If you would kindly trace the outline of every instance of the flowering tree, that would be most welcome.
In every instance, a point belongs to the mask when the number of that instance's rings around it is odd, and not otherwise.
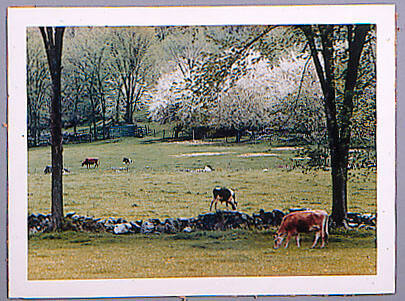
[[[314,70],[307,57],[291,52],[272,63],[264,58],[260,58],[260,52],[251,52],[247,58],[245,74],[234,82],[231,87],[219,95],[218,108],[221,110],[214,110],[212,116],[212,125],[218,128],[227,127],[236,131],[237,141],[244,130],[254,131],[260,129],[276,131],[288,129],[293,132],[302,134],[304,139],[308,142],[318,142],[324,127],[324,117],[321,110],[321,92]]]
[[[176,139],[182,129],[190,130],[207,124],[207,117],[201,104],[195,102],[195,98],[191,88],[196,80],[196,75],[194,71],[200,68],[205,58],[205,54],[210,50],[210,44],[207,42],[205,34],[207,29],[196,27],[179,27],[168,34],[161,43],[162,53],[162,58],[166,61],[161,68],[161,74],[154,87],[149,95],[150,99],[148,105],[151,119],[163,123],[170,123],[174,124],[174,135]]]
[[[154,120],[162,122],[175,122],[183,127],[191,128],[200,125],[235,133],[238,142],[242,133],[247,130],[253,131],[271,127],[278,128],[287,126],[295,130],[299,127],[305,127],[300,131],[307,135],[308,139],[316,135],[314,129],[322,129],[323,116],[320,107],[320,88],[315,78],[313,66],[309,64],[308,56],[304,58],[295,53],[291,53],[287,56],[281,58],[273,65],[264,58],[260,59],[260,53],[251,51],[244,60],[244,71],[240,77],[224,83],[224,89],[219,93],[216,102],[209,105],[197,102],[188,84],[194,79],[187,74],[193,74],[190,70],[186,73],[174,65],[174,71],[162,75],[158,81],[152,94],[152,100],[149,107],[150,115]],[[299,112],[296,108],[306,108],[305,112]],[[311,119],[312,122],[302,122]]]

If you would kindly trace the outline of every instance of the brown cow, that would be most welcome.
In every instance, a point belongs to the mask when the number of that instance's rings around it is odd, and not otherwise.
[[[99,166],[99,159],[97,158],[85,158],[84,162],[83,160],[82,163],[82,168],[85,164],[86,165],[88,169],[90,165],[95,165],[95,168]]]
[[[322,210],[309,210],[307,211],[301,211],[293,212],[289,214],[284,217],[278,230],[275,235],[275,243],[274,248],[279,248],[283,241],[286,235],[287,236],[285,246],[287,248],[289,241],[293,235],[296,235],[297,246],[300,247],[299,238],[300,233],[316,232],[315,239],[311,247],[314,248],[320,236],[322,240],[321,248],[323,248],[326,240],[328,236],[328,224],[329,216],[326,211]]]

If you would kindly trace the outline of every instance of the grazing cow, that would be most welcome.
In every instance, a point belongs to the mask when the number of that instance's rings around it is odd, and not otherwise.
[[[48,174],[52,173],[52,166],[48,165],[47,165],[44,170],[44,174]]]
[[[207,166],[206,164],[203,170],[205,172],[211,172],[215,170],[212,166],[207,164]]]
[[[215,187],[213,191],[213,199],[210,205],[210,211],[212,210],[212,206],[215,202],[215,210],[217,207],[217,203],[220,202],[225,202],[227,207],[229,203],[234,211],[237,207],[237,203],[234,191],[230,189],[224,187],[220,188],[221,187]]]
[[[296,235],[297,246],[300,247],[299,238],[300,233],[316,232],[315,239],[311,247],[314,248],[320,236],[322,240],[321,247],[322,249],[324,247],[325,241],[328,237],[328,221],[329,217],[326,211],[322,210],[308,210],[306,211],[299,211],[293,212],[289,214],[284,217],[278,230],[275,235],[275,243],[274,248],[278,249],[281,245],[285,237],[287,236],[285,246],[287,248],[289,241],[293,235]]]
[[[122,161],[124,165],[125,164],[128,165],[132,163],[133,162],[131,158],[124,157]]]
[[[52,170],[52,166],[51,165],[47,165],[44,170],[44,174],[51,174],[53,169]],[[62,172],[65,173],[70,173],[70,170],[66,168],[63,168]]]
[[[97,167],[99,167],[99,159],[97,158],[85,158],[84,162],[83,160],[82,163],[82,168],[85,164],[86,165],[88,169],[90,165],[95,165],[95,169]]]

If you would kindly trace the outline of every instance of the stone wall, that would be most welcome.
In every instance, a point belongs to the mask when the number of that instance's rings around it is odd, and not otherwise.
[[[262,209],[257,213],[250,215],[246,213],[237,211],[219,211],[201,214],[196,217],[188,218],[168,218],[164,220],[156,219],[129,221],[122,218],[115,218],[111,217],[106,219],[95,218],[78,215],[74,213],[68,213],[63,224],[63,231],[110,232],[115,234],[138,233],[167,233],[190,232],[201,230],[253,229],[268,229],[272,227],[278,227],[281,223],[283,216],[289,212],[305,210],[304,208],[291,208],[286,213],[276,209],[272,211],[265,211]],[[349,212],[347,220],[348,226],[352,228],[364,228],[368,230],[376,230],[376,215],[355,213]],[[50,232],[52,229],[51,215],[35,214],[28,215],[28,230],[30,234],[41,232]]]

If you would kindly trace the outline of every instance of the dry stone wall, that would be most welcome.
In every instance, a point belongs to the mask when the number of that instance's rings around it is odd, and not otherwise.
[[[279,210],[265,211],[262,209],[257,213],[250,215],[246,213],[237,211],[219,211],[201,214],[196,217],[188,218],[168,218],[164,220],[156,219],[129,221],[122,218],[116,218],[110,217],[106,219],[96,218],[78,215],[73,212],[66,215],[62,230],[67,231],[102,232],[110,232],[114,234],[120,234],[141,233],[145,234],[156,233],[167,233],[190,232],[202,230],[254,229],[268,229],[271,227],[278,227],[281,223],[283,216],[289,212],[305,210],[305,208],[290,208],[287,213]],[[36,233],[49,232],[53,229],[51,215],[35,214],[28,215],[28,230],[30,234]],[[348,226],[352,228],[364,228],[368,230],[376,230],[376,215],[372,214],[351,213],[351,212],[347,214]]]

